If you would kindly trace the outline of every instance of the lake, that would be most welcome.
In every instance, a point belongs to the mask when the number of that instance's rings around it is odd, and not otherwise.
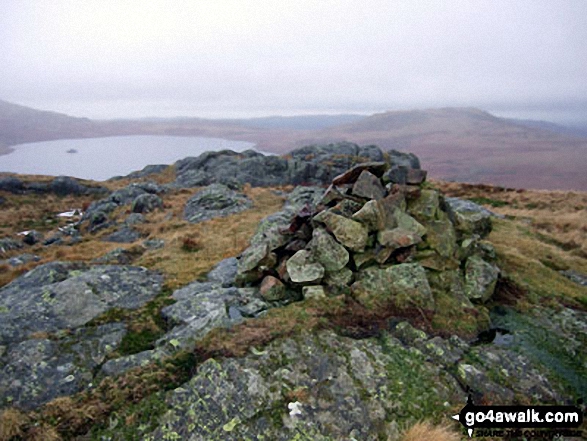
[[[0,172],[11,172],[23,174],[52,175],[64,175],[93,180],[105,180],[112,177],[127,174],[151,164],[171,164],[180,159],[191,156],[197,156],[206,151],[231,150],[240,152],[254,147],[254,143],[213,138],[145,135],[147,136],[122,136],[98,138],[60,140],[23,144],[11,147],[16,150],[8,155],[0,155]]]

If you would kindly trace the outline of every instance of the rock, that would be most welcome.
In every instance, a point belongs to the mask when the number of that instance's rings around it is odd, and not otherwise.
[[[0,239],[0,253],[4,254],[10,251],[11,251],[23,248],[23,246],[22,242],[17,241],[11,238],[4,238]]]
[[[108,226],[108,216],[104,211],[100,210],[96,210],[90,215],[89,220],[89,225],[88,227],[90,232],[95,232],[99,230]]]
[[[385,197],[385,190],[381,184],[380,180],[374,175],[367,170],[364,170],[354,184],[352,189],[352,193],[357,196],[369,199],[379,200]]]
[[[324,287],[319,285],[314,285],[316,286],[305,286],[302,288],[302,292],[304,299],[308,300],[309,299],[317,299],[324,298],[326,297],[324,289]]]
[[[426,243],[441,256],[444,258],[453,258],[457,249],[456,237],[456,233],[452,223],[448,219],[443,221],[428,221],[427,226]]]
[[[420,191],[420,195],[418,198],[409,200],[407,207],[407,212],[417,220],[422,223],[426,223],[437,219],[440,208],[440,201],[439,192],[435,190],[429,190],[425,189]]]
[[[325,224],[328,230],[332,232],[339,243],[354,251],[362,252],[366,245],[368,237],[368,229],[360,223],[328,211],[324,211],[313,217],[314,220]]]
[[[446,197],[447,210],[451,220],[455,226],[456,230],[462,235],[469,236],[476,234],[482,238],[487,236],[491,232],[492,226],[491,218],[492,213],[483,207],[473,202],[464,200],[458,198]]]
[[[422,240],[420,236],[413,232],[400,228],[396,228],[391,230],[384,230],[379,232],[377,236],[378,242],[383,246],[393,251],[397,249],[411,246],[420,243]]]
[[[154,250],[163,248],[165,246],[165,242],[163,239],[159,239],[155,238],[156,239],[151,239],[145,240],[142,244],[146,249],[150,250]]]
[[[355,183],[363,172],[366,171],[375,176],[380,177],[385,171],[388,167],[388,164],[384,162],[369,162],[365,163],[360,163],[351,168],[344,173],[336,177],[332,180],[332,184],[335,185],[351,184]],[[363,178],[366,179],[367,177]]]
[[[30,262],[37,262],[41,259],[39,256],[31,254],[26,253],[6,260],[7,263],[13,267],[19,266]]]
[[[104,193],[108,191],[103,187],[91,187],[80,184],[77,180],[67,176],[58,176],[52,180],[49,186],[49,190],[60,196],[65,196],[72,195],[76,196],[83,195]]]
[[[425,227],[408,214],[400,210],[395,210],[394,214],[396,221],[397,227],[402,229],[408,231],[412,232],[421,237],[425,235],[427,231]]]
[[[148,193],[138,183],[133,183],[121,189],[115,191],[110,194],[107,200],[114,203],[118,205],[125,205],[130,203],[134,200],[141,195]]]
[[[20,193],[24,191],[25,187],[24,183],[19,179],[15,177],[5,177],[0,179],[0,191],[5,191],[11,193],[16,194]]]
[[[338,144],[306,146],[288,153],[288,157],[266,156],[251,150],[238,153],[230,151],[206,152],[198,157],[186,158],[175,164],[177,178],[173,186],[185,188],[221,183],[235,189],[248,182],[253,186],[301,185],[317,185],[328,184],[337,175],[342,173],[361,161],[380,162],[384,161],[383,152],[375,146],[360,146],[350,143],[338,143]]]
[[[486,302],[493,295],[499,274],[499,269],[494,265],[486,262],[481,258],[477,256],[472,256],[467,259],[465,266],[465,290],[467,297],[473,301],[482,302]]]
[[[155,194],[146,193],[148,194],[143,194],[134,199],[131,206],[131,211],[134,213],[148,213],[159,209],[159,210],[163,209],[163,200]]]
[[[136,241],[140,239],[141,235],[139,232],[132,228],[124,226],[118,230],[107,236],[103,240],[108,242],[123,243],[131,243]]]
[[[288,274],[292,282],[297,283],[310,283],[319,282],[324,275],[324,267],[320,264],[315,262],[311,253],[305,249],[297,252],[288,260],[286,265]]]
[[[417,169],[421,168],[420,162],[416,155],[412,153],[408,153],[400,152],[396,150],[392,149],[387,152],[390,158],[390,162],[392,166],[403,166],[408,168]]]
[[[38,243],[43,240],[43,234],[35,230],[32,230],[24,234],[22,238],[22,242],[27,245],[34,245]]]
[[[411,168],[407,170],[406,181],[406,183],[412,185],[418,185],[422,183],[426,180],[427,172],[427,171],[419,169],[415,169]]]
[[[208,281],[218,284],[223,287],[226,288],[234,285],[237,274],[238,268],[238,262],[236,258],[229,258],[221,261],[208,273],[207,278]]]
[[[127,216],[127,217],[124,222],[125,225],[131,227],[131,226],[144,223],[146,220],[143,214],[139,213],[132,213]]]
[[[326,273],[326,276],[323,281],[325,285],[331,288],[334,288],[335,291],[343,289],[348,288],[353,280],[353,273],[350,269],[345,267],[339,271]]]
[[[179,439],[233,440],[252,439],[284,440],[297,438],[310,440],[345,439],[368,440],[376,439],[392,421],[403,424],[402,418],[413,420],[425,418],[431,408],[442,409],[444,403],[457,407],[467,399],[453,378],[418,355],[406,349],[397,340],[385,335],[378,341],[374,339],[355,340],[338,336],[331,332],[321,332],[316,335],[303,334],[273,342],[259,355],[252,354],[242,358],[210,359],[198,365],[197,371],[191,380],[169,395],[169,409],[159,422],[159,427],[143,439],[154,440],[163,439],[172,432]],[[292,406],[298,410],[292,415]],[[185,411],[196,408],[197,412]]]
[[[145,250],[141,247],[133,247],[129,249],[116,248],[100,257],[93,260],[92,263],[107,264],[112,264],[129,265],[141,255],[142,255]]]
[[[322,229],[316,228],[313,232],[313,237],[311,241],[308,245],[313,257],[317,263],[321,264],[326,272],[335,272],[341,270],[349,261],[349,254],[347,250],[335,240],[332,236]]]
[[[424,270],[419,264],[399,264],[382,269],[375,267],[370,267],[357,273],[357,280],[351,287],[353,296],[362,304],[369,309],[384,309],[393,306],[402,309],[417,307],[426,310],[435,310],[434,299]]]
[[[573,270],[567,270],[565,271],[560,271],[561,274],[566,277],[570,280],[582,286],[587,286],[587,275]]]
[[[26,410],[32,410],[58,397],[71,395],[87,387],[93,376],[93,370],[104,361],[106,356],[117,348],[126,332],[124,324],[113,323],[99,326],[95,328],[76,330],[73,335],[62,340],[35,339],[23,341],[10,347],[7,356],[8,363],[2,368],[0,376],[0,407],[9,405]]]
[[[165,170],[170,166],[166,164],[157,164],[155,165],[148,165],[141,170],[132,172],[125,176],[118,176],[110,178],[109,181],[113,181],[125,179],[138,179],[146,177],[155,174],[159,174]]]
[[[52,262],[37,267],[0,289],[0,343],[21,341],[36,332],[53,332],[63,329],[79,327],[111,308],[136,309],[160,292],[163,276],[139,267],[113,266],[96,266],[90,267],[80,264],[61,262]]]
[[[191,223],[196,223],[212,219],[218,217],[223,217],[240,212],[252,207],[252,201],[245,196],[236,192],[221,184],[212,184],[197,193],[187,201],[184,211],[184,218]]]
[[[264,300],[269,301],[275,301],[284,300],[287,296],[286,288],[280,280],[272,276],[266,276],[263,280],[260,286],[260,293]]]
[[[263,266],[265,266],[272,260],[270,256],[270,251],[266,243],[260,243],[247,248],[242,254],[239,260],[238,259],[237,270],[238,274],[243,274],[251,272]]]

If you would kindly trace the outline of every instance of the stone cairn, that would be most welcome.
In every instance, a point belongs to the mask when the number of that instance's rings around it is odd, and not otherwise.
[[[491,230],[491,214],[475,204],[454,198],[446,198],[426,183],[426,170],[394,165],[387,162],[360,163],[334,179],[316,205],[307,204],[294,216],[289,225],[269,229],[240,256],[238,264],[237,284],[241,286],[258,286],[262,297],[269,302],[287,302],[309,298],[349,295],[366,308],[373,310],[384,308],[415,308],[433,313],[436,307],[435,298],[444,293],[455,297],[463,308],[472,308],[487,301],[493,294],[499,273],[492,245],[482,240]]]

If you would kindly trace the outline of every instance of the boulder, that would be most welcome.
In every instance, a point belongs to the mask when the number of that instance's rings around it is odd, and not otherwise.
[[[456,229],[462,236],[469,236],[476,234],[482,238],[487,236],[491,232],[492,226],[491,218],[493,213],[483,207],[473,202],[457,198],[447,197],[445,198],[448,214]]]
[[[266,276],[261,283],[260,288],[260,293],[264,300],[269,301],[276,301],[283,300],[287,297],[287,293],[286,288],[280,280],[275,277],[271,276]]]
[[[352,250],[360,252],[363,251],[367,243],[368,235],[368,229],[360,223],[339,215],[333,213],[329,211],[323,211],[314,217],[314,221],[320,222],[326,225],[329,231],[333,233],[339,243]]]
[[[243,211],[252,207],[252,201],[245,196],[232,190],[225,185],[219,184],[212,184],[203,189],[188,200],[184,209],[184,218],[191,223],[197,223],[219,217],[223,217]]]
[[[59,330],[79,327],[111,308],[136,309],[159,293],[161,288],[162,276],[140,267],[114,266],[89,266],[75,263],[59,262],[53,262],[36,267],[0,289],[0,344],[22,341],[35,332],[54,332]]]
[[[380,177],[385,171],[388,167],[388,164],[384,162],[367,162],[365,163],[360,163],[346,171],[342,174],[335,177],[332,181],[332,185],[354,184],[359,178],[361,174],[366,171],[375,176]]]
[[[433,296],[427,279],[425,270],[418,264],[401,264],[390,266],[386,268],[370,267],[357,272],[357,280],[351,287],[353,295],[358,302],[370,309],[386,309],[392,307],[403,309],[412,308],[419,308],[425,310],[434,310],[435,305]]]
[[[4,177],[0,179],[0,191],[5,191],[11,193],[17,194],[23,192],[25,189],[25,184],[19,179],[15,177]]]
[[[378,178],[367,170],[364,170],[359,176],[353,186],[352,191],[353,195],[361,197],[367,199],[379,200],[385,197],[385,190]]]
[[[475,255],[468,258],[465,265],[465,291],[467,296],[471,301],[478,302],[485,302],[490,299],[494,292],[499,274],[499,269],[493,264],[484,261],[481,257]]]
[[[143,194],[134,199],[131,206],[131,211],[134,213],[148,213],[159,209],[159,210],[163,209],[163,201],[160,197],[155,194],[147,193],[148,194]]]
[[[113,323],[92,328],[76,330],[68,337],[61,340],[37,339],[26,340],[11,346],[6,355],[7,363],[0,371],[0,407],[8,405],[27,410],[32,410],[58,397],[72,395],[86,388],[93,378],[93,370],[103,362],[108,354],[112,353],[118,346],[126,333],[125,325],[117,323]]]
[[[413,232],[400,228],[393,228],[395,229],[379,231],[377,237],[378,242],[383,246],[392,250],[408,247],[420,243],[422,240],[420,236]]]
[[[102,240],[109,242],[122,243],[133,243],[141,238],[141,234],[136,230],[130,227],[124,226],[123,227],[109,235]]]
[[[311,253],[306,250],[300,250],[293,255],[290,259],[288,259],[286,264],[287,272],[291,281],[295,283],[312,283],[319,282],[324,275],[325,271],[323,266],[315,261]]]
[[[323,229],[316,228],[313,232],[313,237],[308,246],[315,261],[322,265],[326,272],[335,272],[340,270],[346,266],[349,261],[349,252],[329,234]]]

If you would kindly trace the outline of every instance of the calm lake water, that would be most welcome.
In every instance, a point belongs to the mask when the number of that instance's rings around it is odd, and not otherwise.
[[[83,139],[61,140],[23,144],[11,147],[16,150],[8,155],[0,155],[0,172],[11,172],[25,174],[54,175],[63,175],[96,180],[105,180],[114,176],[125,175],[133,171],[141,169],[150,164],[171,164],[180,159],[191,156],[197,156],[206,151],[215,151],[227,149],[235,151],[243,151],[254,147],[253,143],[212,138],[167,136],[119,136],[113,137]]]

